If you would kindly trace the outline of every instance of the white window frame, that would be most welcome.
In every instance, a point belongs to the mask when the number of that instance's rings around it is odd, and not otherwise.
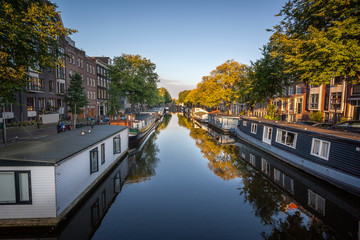
[[[257,124],[255,123],[251,123],[251,133],[256,134],[257,132]]]
[[[318,157],[325,160],[328,160],[329,158],[331,143],[328,141],[323,140],[315,138],[312,138],[312,142],[310,154],[314,156]],[[323,145],[324,143],[328,143],[329,145],[328,150],[326,154],[326,158],[325,156],[321,156],[320,154],[317,154],[313,152],[314,150],[314,142],[316,141],[320,141],[319,148],[318,152],[321,153],[322,151]]]
[[[250,159],[249,157],[250,161],[250,164],[253,166],[257,165],[256,164],[256,159],[255,155],[254,155],[250,153]]]
[[[243,121],[243,126],[247,126],[247,121]]]
[[[263,142],[268,144],[271,145],[271,144],[273,129],[272,127],[264,126],[263,129],[263,136],[262,140]],[[269,132],[270,129],[271,131],[270,137],[269,138],[268,134],[265,134]],[[266,130],[267,129],[269,130]]]
[[[308,206],[309,206],[319,212],[325,216],[326,203],[326,199],[321,196],[315,192],[310,189],[308,189]],[[311,201],[312,197],[314,198],[315,202],[313,202]]]
[[[271,176],[271,170],[270,165],[266,159],[262,158],[261,159],[261,168],[262,172],[269,176]]]
[[[277,129],[276,137],[275,142],[280,143],[278,144],[286,145],[284,146],[290,147],[294,149],[296,149],[297,138],[298,134],[294,132],[281,129]],[[279,140],[279,133],[281,132],[285,132],[285,140],[286,142],[288,133],[291,133],[295,135],[294,137],[293,144],[294,145],[289,145],[285,142],[284,144],[281,140],[282,137],[281,136]]]

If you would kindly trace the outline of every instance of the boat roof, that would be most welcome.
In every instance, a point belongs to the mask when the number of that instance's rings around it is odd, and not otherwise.
[[[94,127],[89,134],[87,130],[91,127],[86,127],[53,135],[43,138],[11,145],[0,149],[0,166],[12,166],[35,165],[53,165],[62,161],[96,144],[101,141],[125,130],[127,127],[123,126],[105,125],[94,126]],[[82,130],[85,130],[85,135],[81,135]]]
[[[136,114],[135,119],[136,120],[140,120],[140,121],[151,117],[151,115],[149,114]]]
[[[209,115],[214,115],[222,117],[236,118],[240,118],[239,117],[238,115],[231,115],[224,113],[217,112],[213,111],[215,112],[210,112]]]
[[[360,141],[360,134],[352,132],[339,131],[335,130],[327,129],[316,127],[309,125],[301,125],[290,122],[278,121],[264,119],[260,119],[255,117],[251,117],[241,116],[241,119],[246,120],[253,121],[261,123],[265,123],[290,130],[292,129],[301,132],[309,134],[311,133],[316,134],[320,134],[325,136],[329,138],[341,138],[344,140],[351,140]]]

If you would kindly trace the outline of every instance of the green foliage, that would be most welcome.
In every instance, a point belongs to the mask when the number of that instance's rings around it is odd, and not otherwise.
[[[192,90],[185,90],[180,92],[179,91],[178,102],[178,103],[182,103],[186,104],[187,102],[185,100],[187,96],[191,91]]]
[[[217,106],[222,103],[228,106],[232,102],[238,100],[240,95],[239,86],[246,77],[247,66],[239,63],[233,60],[229,60],[224,63],[211,72],[209,76],[204,76],[201,81],[197,86],[197,88],[189,92],[186,97],[184,101],[196,105],[198,104],[209,107],[213,107]]]
[[[280,118],[278,114],[277,115],[277,110],[276,106],[272,104],[268,104],[267,107],[267,113],[265,117],[265,119],[274,120],[279,120]]]
[[[109,97],[107,101],[108,109],[108,113],[112,115],[115,114],[117,114],[120,110],[122,106],[121,95],[121,93],[116,83],[112,82],[110,82],[109,89],[108,91]]]
[[[48,1],[34,0],[4,0],[0,2],[0,65],[0,103],[10,103],[15,101],[15,93],[22,90],[26,87],[28,76],[26,73],[29,68],[36,70],[47,68],[54,68],[58,65],[63,65],[62,54],[59,46],[58,37],[71,34],[76,31],[70,29],[64,28],[58,14],[55,9],[55,5]]]
[[[113,58],[113,64],[110,68],[109,74],[116,87],[118,88],[120,95],[126,97],[132,105],[140,103],[141,104],[148,104],[152,105],[156,104],[159,99],[158,98],[157,82],[159,82],[158,76],[155,71],[156,65],[149,60],[138,55],[122,54],[122,56]]]
[[[64,99],[71,112],[75,114],[77,113],[77,109],[81,108],[87,105],[88,104],[87,97],[84,90],[82,77],[79,73],[75,73],[71,76],[70,80],[70,84],[64,97]]]
[[[167,89],[162,87],[163,88],[160,88],[158,89],[160,97],[160,103],[165,103],[163,104],[171,103],[172,101],[172,100],[171,96]]]
[[[284,88],[291,83],[290,79],[291,79],[290,75],[284,72],[285,63],[282,58],[283,57],[278,56],[274,57],[269,53],[275,48],[269,44],[263,47],[262,52],[263,57],[255,62],[252,62],[251,67],[249,70],[248,74],[251,85],[252,91],[248,92],[248,98],[246,99],[249,104],[264,102],[269,102],[276,96],[282,96]]]
[[[278,25],[274,27],[274,32],[271,38],[271,43],[278,47],[272,54],[282,56],[288,64],[287,72],[299,75],[298,79],[309,83],[318,85],[323,83],[328,84],[332,77],[341,76],[345,76],[348,81],[355,84],[360,82],[360,23],[359,4],[357,0],[342,1],[336,0],[289,0],[278,15],[284,18]]]
[[[309,116],[311,121],[320,122],[322,122],[324,118],[323,115],[323,113],[319,111],[317,112],[310,112]]]

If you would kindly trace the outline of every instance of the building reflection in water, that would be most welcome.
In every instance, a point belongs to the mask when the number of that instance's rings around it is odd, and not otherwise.
[[[222,134],[205,131],[206,126],[199,126],[186,117],[179,115],[179,125],[190,129],[190,136],[195,140],[203,155],[208,161],[209,169],[224,180],[241,178],[241,185],[238,189],[245,202],[253,207],[255,215],[259,217],[263,225],[269,226],[269,231],[261,233],[265,239],[360,239],[360,213],[359,198],[287,164],[238,139],[235,144],[230,145],[225,140],[225,144],[221,144]]]

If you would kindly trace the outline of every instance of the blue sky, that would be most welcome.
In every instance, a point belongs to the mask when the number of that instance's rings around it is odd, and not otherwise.
[[[158,86],[163,86],[168,89],[173,98],[177,98],[179,91],[195,88],[197,83],[201,81],[202,76],[207,75],[219,65],[229,59],[233,59],[241,63],[247,64],[261,57],[260,48],[269,41],[270,33],[264,30],[270,28],[279,22],[280,18],[275,16],[284,4],[286,0],[220,0],[184,0],[178,1],[166,0],[105,0],[101,1],[89,0],[52,0],[57,4],[65,26],[70,28],[77,29],[78,33],[71,36],[77,47],[83,49],[90,56],[119,56],[123,53],[130,54],[139,54],[155,63],[157,67],[156,71],[159,75],[161,80]]]

